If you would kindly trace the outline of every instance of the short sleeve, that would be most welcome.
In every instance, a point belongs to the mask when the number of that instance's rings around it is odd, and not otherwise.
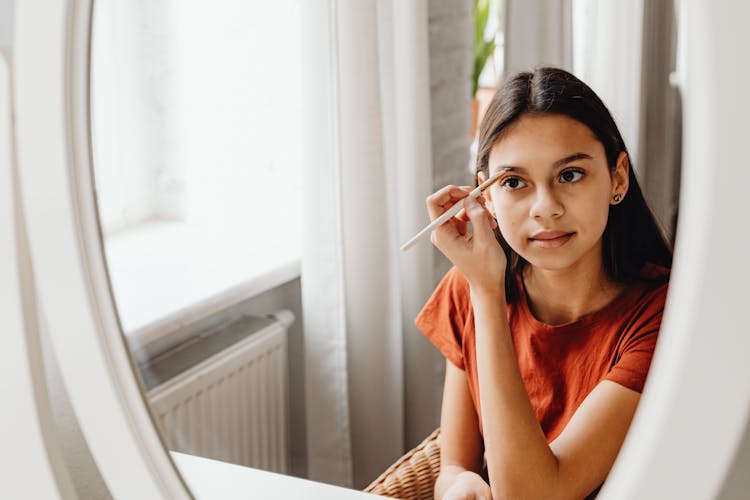
[[[453,267],[443,278],[415,320],[416,326],[444,356],[448,360],[461,369],[465,370],[463,351],[463,333],[469,316],[470,300],[468,284],[458,269]]]
[[[641,393],[643,389],[656,346],[664,308],[667,286],[665,285],[650,293],[647,300],[640,305],[630,328],[626,331],[617,354],[614,366],[604,379],[618,383],[635,391]]]

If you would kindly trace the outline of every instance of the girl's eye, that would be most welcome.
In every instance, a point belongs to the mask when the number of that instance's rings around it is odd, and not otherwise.
[[[516,177],[510,177],[503,180],[501,184],[505,187],[511,190],[516,190],[527,185],[522,180]]]
[[[560,174],[560,181],[566,183],[570,183],[575,182],[581,179],[584,175],[582,171],[578,170],[566,170]]]

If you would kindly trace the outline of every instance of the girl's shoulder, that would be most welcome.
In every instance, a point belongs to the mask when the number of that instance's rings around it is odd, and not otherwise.
[[[470,300],[470,290],[468,282],[464,276],[458,268],[453,266],[445,274],[436,288],[434,293],[438,293],[448,295],[454,304],[459,305],[467,305]]]
[[[640,291],[639,302],[646,302],[657,308],[663,309],[666,297],[668,291],[671,269],[647,262],[642,268],[639,279],[634,285],[637,291]]]
[[[625,294],[618,308],[619,313],[613,320],[628,325],[624,330],[632,335],[640,335],[646,333],[651,333],[656,336],[660,327],[666,302],[669,284],[670,269],[649,263],[642,267],[639,279],[631,283],[629,292]]]
[[[643,280],[654,283],[664,284],[668,283],[671,272],[671,269],[655,264],[646,262],[640,272],[640,276]]]
[[[462,319],[470,313],[471,307],[469,285],[462,273],[454,266],[444,275],[433,291],[431,296],[417,317],[417,325],[424,331],[423,326],[427,327],[427,323],[438,321],[447,317],[455,321]]]

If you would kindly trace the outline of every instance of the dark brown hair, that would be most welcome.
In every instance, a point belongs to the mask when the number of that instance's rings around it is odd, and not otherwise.
[[[565,115],[587,126],[603,145],[610,170],[614,170],[619,153],[626,152],[629,163],[629,188],[622,202],[610,206],[607,224],[602,237],[603,264],[610,277],[617,282],[626,283],[638,278],[644,264],[651,263],[670,268],[672,259],[671,249],[645,200],[636,178],[622,137],[609,111],[593,90],[573,75],[561,69],[541,66],[532,72],[517,73],[505,81],[490,103],[480,126],[476,170],[489,177],[488,162],[491,149],[521,116],[531,114],[548,114]],[[508,262],[505,285],[507,300],[512,303],[518,296],[516,278],[527,262],[509,246],[497,228],[495,236],[505,252]]]

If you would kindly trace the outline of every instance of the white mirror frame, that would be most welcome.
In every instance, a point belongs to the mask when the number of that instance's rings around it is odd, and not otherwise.
[[[49,334],[72,405],[92,454],[114,498],[190,498],[190,494],[169,457],[152,421],[122,336],[109,284],[97,218],[96,202],[91,175],[91,156],[89,108],[89,67],[91,4],[89,0],[73,1],[24,0],[16,3],[15,78],[18,156],[22,196],[27,217],[31,254],[38,290],[38,298],[49,327]]]
[[[602,491],[601,498],[712,498],[718,495],[742,437],[747,420],[750,398],[750,363],[745,362],[750,340],[744,329],[747,308],[742,291],[750,279],[747,251],[750,241],[745,214],[750,171],[746,160],[746,121],[750,113],[744,82],[750,81],[750,70],[741,49],[750,45],[750,33],[743,24],[750,16],[750,3],[687,0],[686,38],[689,42],[683,87],[685,124],[679,236],[668,304],[656,355],[642,401],[622,451]],[[91,179],[88,104],[88,62],[91,2],[26,0],[17,3],[16,35],[16,109],[22,193],[39,295],[63,376],[86,439],[106,481],[115,498],[186,498],[190,496],[154,429],[120,332],[103,258]]]
[[[3,496],[10,498],[49,498],[70,497],[74,490],[65,476],[57,473],[64,464],[59,453],[55,456],[55,444],[48,439],[51,432],[45,432],[45,427],[52,429],[51,415],[45,409],[46,388],[41,370],[41,353],[34,339],[29,317],[32,312],[28,300],[31,291],[22,285],[28,278],[28,262],[24,255],[19,223],[21,219],[15,193],[16,179],[14,161],[11,119],[11,81],[10,70],[4,55],[0,52],[0,277],[0,315],[4,330],[0,338],[0,392],[13,404],[5,405],[0,415],[0,441],[3,445],[0,455],[0,482]]]
[[[747,325],[748,307],[746,290],[750,275],[747,189],[750,184],[750,166],[747,157],[747,121],[750,114],[750,101],[746,98],[750,64],[743,48],[750,46],[750,33],[745,25],[750,13],[749,2],[712,2],[708,0],[688,0],[681,3],[685,32],[681,34],[683,60],[678,77],[683,98],[683,143],[678,235],[668,298],[656,352],[641,403],[620,454],[601,493],[610,498],[717,498],[731,469],[746,427],[750,408],[750,364],[747,360],[750,342]],[[746,495],[734,491],[732,499]]]

